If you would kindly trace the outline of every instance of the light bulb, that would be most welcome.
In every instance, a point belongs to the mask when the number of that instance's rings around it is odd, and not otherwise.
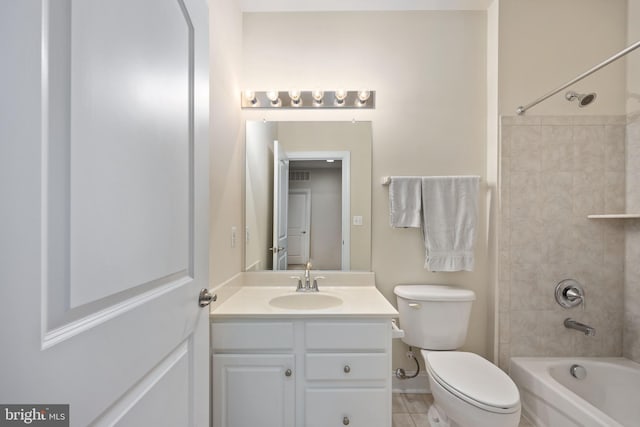
[[[291,89],[288,93],[293,105],[295,106],[299,106],[300,105],[301,97],[301,91],[297,89]]]
[[[267,98],[270,100],[272,105],[275,106],[279,105],[280,103],[279,95],[278,91],[274,90],[269,90],[271,91],[267,91],[266,94]]]
[[[255,93],[253,90],[245,90],[244,93],[245,100],[246,100],[252,104],[256,104],[257,101]]]
[[[340,105],[344,104],[345,99],[347,95],[347,94],[346,90],[342,89],[337,89],[335,92],[336,103]]]
[[[312,96],[314,100],[315,104],[319,105],[322,104],[324,96],[324,91],[322,90],[317,89],[312,91]]]
[[[365,105],[367,100],[369,99],[371,94],[369,90],[359,90],[357,94],[358,100],[360,105]]]

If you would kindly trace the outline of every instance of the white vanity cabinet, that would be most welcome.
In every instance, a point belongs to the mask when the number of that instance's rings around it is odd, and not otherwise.
[[[391,322],[389,318],[319,318],[313,319],[226,319],[212,322],[212,369],[213,427],[291,426],[320,427],[342,426],[361,427],[391,427]]]

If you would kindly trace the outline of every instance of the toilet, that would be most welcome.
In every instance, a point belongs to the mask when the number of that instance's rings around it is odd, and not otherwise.
[[[513,381],[500,368],[474,353],[455,351],[465,343],[472,303],[476,299],[473,291],[449,286],[431,285],[399,285],[394,288],[400,316],[400,326],[404,331],[403,342],[415,348],[419,348],[426,367],[430,387],[435,401],[427,414],[431,427],[515,427],[519,425],[521,408],[519,392]]]

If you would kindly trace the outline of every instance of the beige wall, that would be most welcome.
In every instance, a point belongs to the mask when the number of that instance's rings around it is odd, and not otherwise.
[[[236,226],[241,234],[237,241],[242,241],[243,196],[244,154],[244,124],[241,120],[239,96],[240,90],[239,78],[241,66],[242,44],[242,15],[234,0],[210,1],[210,50],[211,54],[210,85],[210,136],[211,140],[210,157],[210,201],[211,205],[210,240],[210,286],[215,287],[242,270],[242,255],[243,245],[239,244],[231,249],[231,227]]]
[[[626,0],[500,0],[500,71],[500,114],[514,115],[517,107],[532,101],[570,80],[619,51],[626,46]],[[624,104],[626,87],[624,61],[618,61],[570,88],[579,92],[597,92],[598,98],[594,104],[582,109],[564,99],[565,90],[531,109],[527,114],[538,115],[582,115],[625,114]]]
[[[379,184],[380,177],[388,175],[443,175],[476,174],[483,177],[482,189],[486,190],[485,171],[486,123],[486,14],[482,12],[414,12],[278,13],[244,15],[244,39],[243,86],[258,90],[297,87],[304,89],[342,87],[352,89],[366,87],[376,90],[376,110],[316,111],[252,111],[243,113],[246,118],[276,120],[370,120],[373,124],[372,199],[372,269],[376,274],[377,285],[383,294],[395,304],[393,288],[397,283],[437,283],[454,284],[475,290],[478,297],[473,308],[469,335],[465,349],[490,356],[489,336],[494,329],[488,325],[488,314],[492,309],[487,268],[487,238],[485,201],[482,197],[475,272],[431,273],[423,268],[425,254],[420,232],[416,230],[391,229],[388,220],[388,188]],[[405,346],[396,341],[394,352],[394,367],[414,368],[404,355]]]
[[[626,222],[626,248],[624,312],[625,318],[623,341],[623,355],[640,363],[640,262],[640,220],[631,220]],[[627,128],[627,151],[626,182],[627,212],[640,212],[640,50],[636,50],[627,57],[627,73],[628,87],[627,110],[628,123]],[[640,40],[640,0],[629,0],[628,35],[629,44]]]
[[[499,324],[498,311],[498,272],[499,258],[497,236],[497,229],[499,218],[499,169],[498,165],[499,157],[499,112],[498,108],[499,66],[499,10],[500,0],[494,0],[488,8],[487,13],[487,118],[486,141],[487,146],[486,153],[486,178],[488,191],[486,195],[487,241],[488,292],[487,297],[488,305],[487,320],[489,327],[494,329],[488,331],[488,347],[492,350],[489,354],[493,356],[493,361],[497,361]]]

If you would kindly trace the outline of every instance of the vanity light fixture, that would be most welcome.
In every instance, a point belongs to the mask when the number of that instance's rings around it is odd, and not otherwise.
[[[266,109],[288,109],[292,108],[301,109],[335,108],[348,109],[352,108],[363,109],[371,109],[375,108],[375,91],[367,90],[363,90],[355,91],[340,89],[333,91],[326,91],[318,89],[311,91],[307,91],[296,89],[292,89],[287,91],[280,91],[276,90],[262,91],[245,90],[241,92],[241,107],[247,109],[255,108]]]

